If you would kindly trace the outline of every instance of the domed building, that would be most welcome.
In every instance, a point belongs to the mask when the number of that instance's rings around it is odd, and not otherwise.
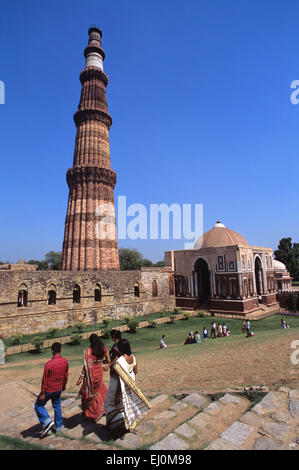
[[[273,261],[275,277],[275,287],[277,291],[287,291],[291,290],[292,277],[290,275],[284,263],[274,259]]]
[[[213,227],[202,235],[195,243],[193,249],[169,251],[165,252],[165,264],[173,268],[175,279],[175,285],[176,305],[181,307],[194,309],[201,308],[209,309],[212,313],[222,315],[228,314],[243,317],[247,314],[260,311],[265,312],[277,306],[273,253],[271,248],[250,246],[244,237],[218,221]]]

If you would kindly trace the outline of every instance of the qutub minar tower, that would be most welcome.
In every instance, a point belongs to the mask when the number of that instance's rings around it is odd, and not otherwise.
[[[109,142],[109,130],[112,123],[112,119],[108,112],[106,97],[106,87],[108,83],[108,77],[103,70],[103,62],[105,55],[101,45],[102,32],[97,26],[91,26],[88,31],[89,37],[88,45],[85,49],[84,54],[86,60],[85,69],[81,72],[80,77],[82,88],[79,106],[74,118],[77,129],[76,136],[73,165],[67,172],[67,181],[69,188],[69,195],[62,255],[62,270],[119,270],[119,263],[114,201],[114,189],[116,182],[116,174],[111,168]]]

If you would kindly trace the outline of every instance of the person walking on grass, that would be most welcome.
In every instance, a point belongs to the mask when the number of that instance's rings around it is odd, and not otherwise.
[[[40,435],[40,439],[44,438],[52,428],[58,433],[62,430],[63,422],[61,403],[61,393],[65,390],[68,379],[69,365],[67,360],[61,354],[61,344],[57,342],[52,344],[51,349],[53,357],[45,365],[42,380],[41,391],[35,403],[34,408],[40,423],[43,428],[42,432]],[[54,422],[50,417],[45,407],[46,403],[51,400],[54,411]]]

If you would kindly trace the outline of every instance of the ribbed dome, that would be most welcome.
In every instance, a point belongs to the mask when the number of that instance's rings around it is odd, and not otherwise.
[[[287,271],[287,269],[285,265],[284,263],[283,265],[283,263],[279,261],[274,259],[273,261],[274,271],[276,272]]]
[[[244,246],[248,246],[248,244],[244,237],[232,230],[225,227],[221,222],[217,222],[212,229],[206,232],[200,237],[196,241],[193,248],[196,249],[215,247],[226,246],[239,245]]]

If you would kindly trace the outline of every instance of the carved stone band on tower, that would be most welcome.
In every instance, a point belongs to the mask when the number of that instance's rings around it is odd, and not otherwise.
[[[89,41],[84,53],[86,61],[85,68],[80,75],[80,80],[82,87],[79,107],[73,118],[77,129],[76,135],[73,165],[67,172],[67,181],[69,188],[69,195],[64,237],[62,259],[62,270],[119,270],[119,263],[114,200],[114,189],[116,182],[116,173],[111,169],[109,139],[109,130],[112,123],[112,119],[108,112],[106,96],[106,87],[108,83],[108,76],[104,73],[103,66],[105,55],[101,45],[102,31],[93,25],[88,31]]]

